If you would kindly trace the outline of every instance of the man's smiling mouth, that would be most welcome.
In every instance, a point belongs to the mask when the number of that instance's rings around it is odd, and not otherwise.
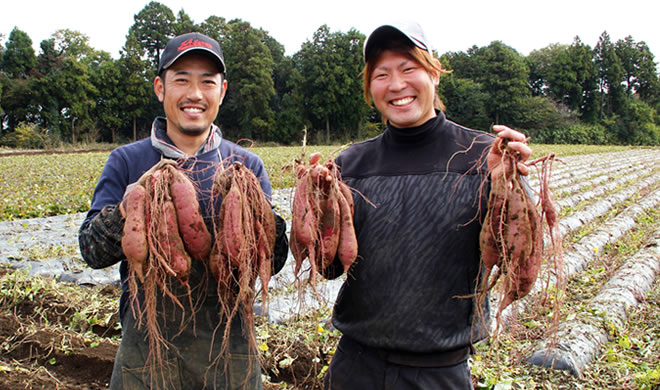
[[[392,104],[396,106],[400,106],[405,105],[410,103],[415,99],[412,97],[404,97],[406,98],[396,99],[391,101]]]

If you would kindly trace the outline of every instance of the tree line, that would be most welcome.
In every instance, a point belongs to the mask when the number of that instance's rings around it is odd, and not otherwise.
[[[216,120],[229,140],[245,139],[282,144],[299,144],[306,128],[310,143],[328,143],[362,139],[378,134],[384,126],[376,110],[365,103],[361,83],[363,34],[355,29],[344,32],[332,32],[327,25],[321,25],[294,55],[286,56],[282,45],[262,29],[253,28],[248,21],[211,16],[197,25],[182,9],[176,14],[164,4],[152,1],[136,14],[118,59],[89,46],[88,37],[80,32],[62,29],[40,43],[40,52],[36,54],[28,34],[15,27],[0,50],[0,144],[17,147],[50,147],[64,143],[95,142],[122,143],[147,136],[154,117],[164,113],[153,92],[152,85],[161,49],[172,36],[196,30],[217,39],[222,46],[227,66],[228,92]],[[536,142],[565,143],[660,145],[660,81],[654,57],[646,44],[629,37],[613,42],[604,31],[593,49],[576,37],[571,45],[550,45],[524,56],[499,40],[481,48],[474,46],[463,52],[434,53],[451,72],[442,77],[437,91],[446,105],[448,118],[468,127],[486,129],[499,122],[524,131]]]

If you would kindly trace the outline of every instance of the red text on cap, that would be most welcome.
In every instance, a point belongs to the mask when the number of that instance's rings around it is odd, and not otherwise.
[[[180,44],[180,45],[177,49],[177,51],[182,51],[190,48],[197,47],[202,47],[210,49],[212,49],[212,45],[210,43],[206,42],[196,39],[188,39]]]

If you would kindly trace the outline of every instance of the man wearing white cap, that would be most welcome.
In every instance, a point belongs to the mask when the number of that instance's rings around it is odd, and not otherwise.
[[[220,129],[214,123],[227,89],[226,70],[223,53],[217,41],[203,34],[189,33],[170,39],[161,56],[154,84],[154,92],[163,106],[166,116],[154,119],[150,137],[115,149],[110,155],[94,192],[90,210],[80,229],[79,238],[81,254],[91,268],[104,268],[120,262],[122,292],[119,309],[122,327],[122,337],[111,378],[110,389],[262,389],[260,366],[255,349],[249,347],[248,339],[253,330],[247,329],[238,314],[230,324],[223,323],[218,284],[207,267],[208,261],[193,261],[187,281],[189,289],[173,280],[166,281],[172,293],[184,303],[178,307],[165,296],[156,304],[158,327],[167,351],[155,359],[152,366],[147,366],[151,350],[144,323],[140,324],[140,308],[144,308],[142,285],[138,280],[139,292],[135,302],[129,294],[128,263],[122,251],[123,210],[130,198],[125,196],[140,176],[164,158],[172,160],[195,182],[201,212],[210,232],[220,206],[219,201],[211,199],[213,177],[218,165],[239,162],[253,171],[268,199],[271,194],[271,185],[262,160],[253,153],[223,138]],[[275,243],[272,274],[277,273],[283,267],[288,251],[285,221],[275,214],[277,238]],[[222,341],[228,341],[228,354],[220,356]],[[231,326],[230,340],[223,340],[224,328]]]
[[[416,22],[381,26],[371,33],[364,45],[365,67],[363,77],[365,98],[379,110],[388,127],[380,136],[351,146],[336,158],[342,177],[354,191],[354,225],[358,241],[358,259],[350,268],[334,307],[333,323],[343,334],[325,379],[326,389],[434,389],[473,389],[468,360],[472,345],[487,336],[486,319],[478,318],[477,313],[488,313],[487,305],[478,309],[473,299],[459,298],[474,294],[480,267],[479,233],[488,195],[480,192],[484,178],[503,174],[498,151],[487,149],[496,136],[461,126],[448,120],[443,113],[444,106],[435,91],[440,77],[446,72],[433,56],[424,32]],[[493,126],[499,137],[506,138],[510,147],[519,152],[523,162],[532,154],[523,134],[504,126]],[[331,279],[342,274],[341,264],[336,260],[325,275]],[[478,165],[486,154],[488,164]],[[519,167],[525,175],[528,169],[519,163]]]

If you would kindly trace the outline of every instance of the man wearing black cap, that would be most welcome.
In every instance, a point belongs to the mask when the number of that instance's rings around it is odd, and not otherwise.
[[[480,195],[483,178],[503,174],[497,148],[488,149],[495,137],[487,133],[466,128],[448,120],[443,113],[444,106],[435,92],[440,76],[446,72],[433,56],[423,31],[416,22],[381,26],[368,37],[364,46],[365,66],[363,77],[365,98],[377,108],[388,126],[380,136],[352,146],[336,157],[342,177],[354,192],[354,225],[358,241],[358,259],[351,267],[335,303],[333,323],[343,334],[325,379],[326,389],[398,389],[473,389],[467,360],[473,343],[487,336],[486,319],[479,319],[477,313],[488,314],[487,304],[479,309],[473,299],[459,298],[474,295],[480,264],[479,233],[488,195]],[[498,136],[507,139],[510,147],[519,152],[524,162],[531,154],[524,135],[505,126],[494,126]],[[330,278],[339,276],[344,270],[336,259],[325,275]],[[525,175],[529,170],[520,163],[519,167]],[[487,164],[478,164],[487,153]]]
[[[135,302],[130,302],[127,282],[128,266],[121,248],[125,196],[142,174],[163,159],[171,159],[188,174],[197,187],[200,207],[207,225],[211,231],[213,210],[220,210],[220,204],[211,204],[211,187],[215,171],[220,162],[227,164],[237,161],[253,171],[267,197],[271,197],[271,185],[262,161],[258,156],[223,138],[220,129],[213,123],[226,92],[227,85],[224,57],[219,43],[203,34],[189,33],[171,39],[162,53],[153,90],[163,105],[166,116],[154,119],[150,137],[115,149],[110,155],[94,192],[90,210],[80,229],[79,242],[83,258],[93,268],[104,268],[121,261],[120,268],[122,291],[120,302],[120,315],[122,326],[122,338],[113,369],[110,389],[144,389],[148,388],[189,389],[262,388],[259,364],[255,352],[248,347],[248,330],[243,330],[240,315],[232,322],[228,353],[219,361],[214,361],[218,356],[225,324],[221,324],[217,284],[202,261],[193,261],[189,278],[191,300],[184,310],[173,306],[172,301],[165,298],[157,306],[163,315],[158,318],[158,325],[167,347],[167,354],[158,360],[160,367],[145,367],[149,349],[144,327],[136,323]],[[276,214],[277,235],[273,263],[273,274],[284,266],[288,250],[285,221]],[[173,294],[184,297],[190,292],[183,286],[172,282]]]

